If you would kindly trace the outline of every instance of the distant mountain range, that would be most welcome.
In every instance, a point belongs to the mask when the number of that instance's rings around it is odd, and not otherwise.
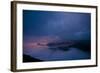
[[[75,41],[61,42],[54,42],[46,44],[51,48],[49,49],[55,50],[53,49],[57,50],[58,47],[59,50],[68,51],[70,47],[78,48],[79,49],[85,51],[90,52],[91,48],[91,40],[78,40],[80,41]]]

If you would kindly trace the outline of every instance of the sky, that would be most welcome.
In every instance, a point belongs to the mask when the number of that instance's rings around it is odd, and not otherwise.
[[[23,10],[23,39],[24,45],[23,43],[24,49],[24,53],[40,59],[48,60],[63,59],[69,59],[73,57],[75,57],[72,59],[78,59],[82,57],[85,58],[90,57],[86,54],[88,53],[81,52],[83,51],[78,50],[75,48],[69,51],[69,54],[68,52],[56,51],[52,57],[50,55],[52,51],[53,50],[48,49],[49,47],[47,45],[48,43],[61,41],[76,40],[90,40],[91,30],[90,32],[91,28],[91,14],[89,13],[70,12],[50,11],[44,11],[28,10]],[[42,44],[41,43],[45,46],[43,46],[37,44]],[[81,56],[78,56],[79,55]]]
[[[58,36],[62,38],[68,39],[72,38],[70,39],[76,39],[70,36],[79,36],[77,35],[81,36],[81,34],[85,34],[90,33],[90,14],[88,13],[83,13],[67,12],[63,12],[47,11],[37,11],[27,10],[23,10],[23,25],[24,23],[23,28],[24,36]]]

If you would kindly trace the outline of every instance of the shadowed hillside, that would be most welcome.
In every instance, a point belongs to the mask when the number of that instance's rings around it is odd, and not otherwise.
[[[32,57],[28,55],[23,54],[23,62],[40,62],[43,61]]]
[[[78,41],[76,44],[72,45],[72,46],[77,48],[86,52],[91,53],[91,40],[83,40],[85,41],[81,40],[83,41]]]

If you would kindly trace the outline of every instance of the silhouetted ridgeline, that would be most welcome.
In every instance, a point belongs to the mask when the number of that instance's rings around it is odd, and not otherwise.
[[[28,55],[23,54],[23,62],[40,62],[43,61],[32,57]]]

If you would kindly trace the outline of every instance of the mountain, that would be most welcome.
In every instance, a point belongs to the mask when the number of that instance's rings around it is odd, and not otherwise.
[[[40,62],[44,60],[41,60],[37,59],[25,54],[23,54],[23,62]]]

